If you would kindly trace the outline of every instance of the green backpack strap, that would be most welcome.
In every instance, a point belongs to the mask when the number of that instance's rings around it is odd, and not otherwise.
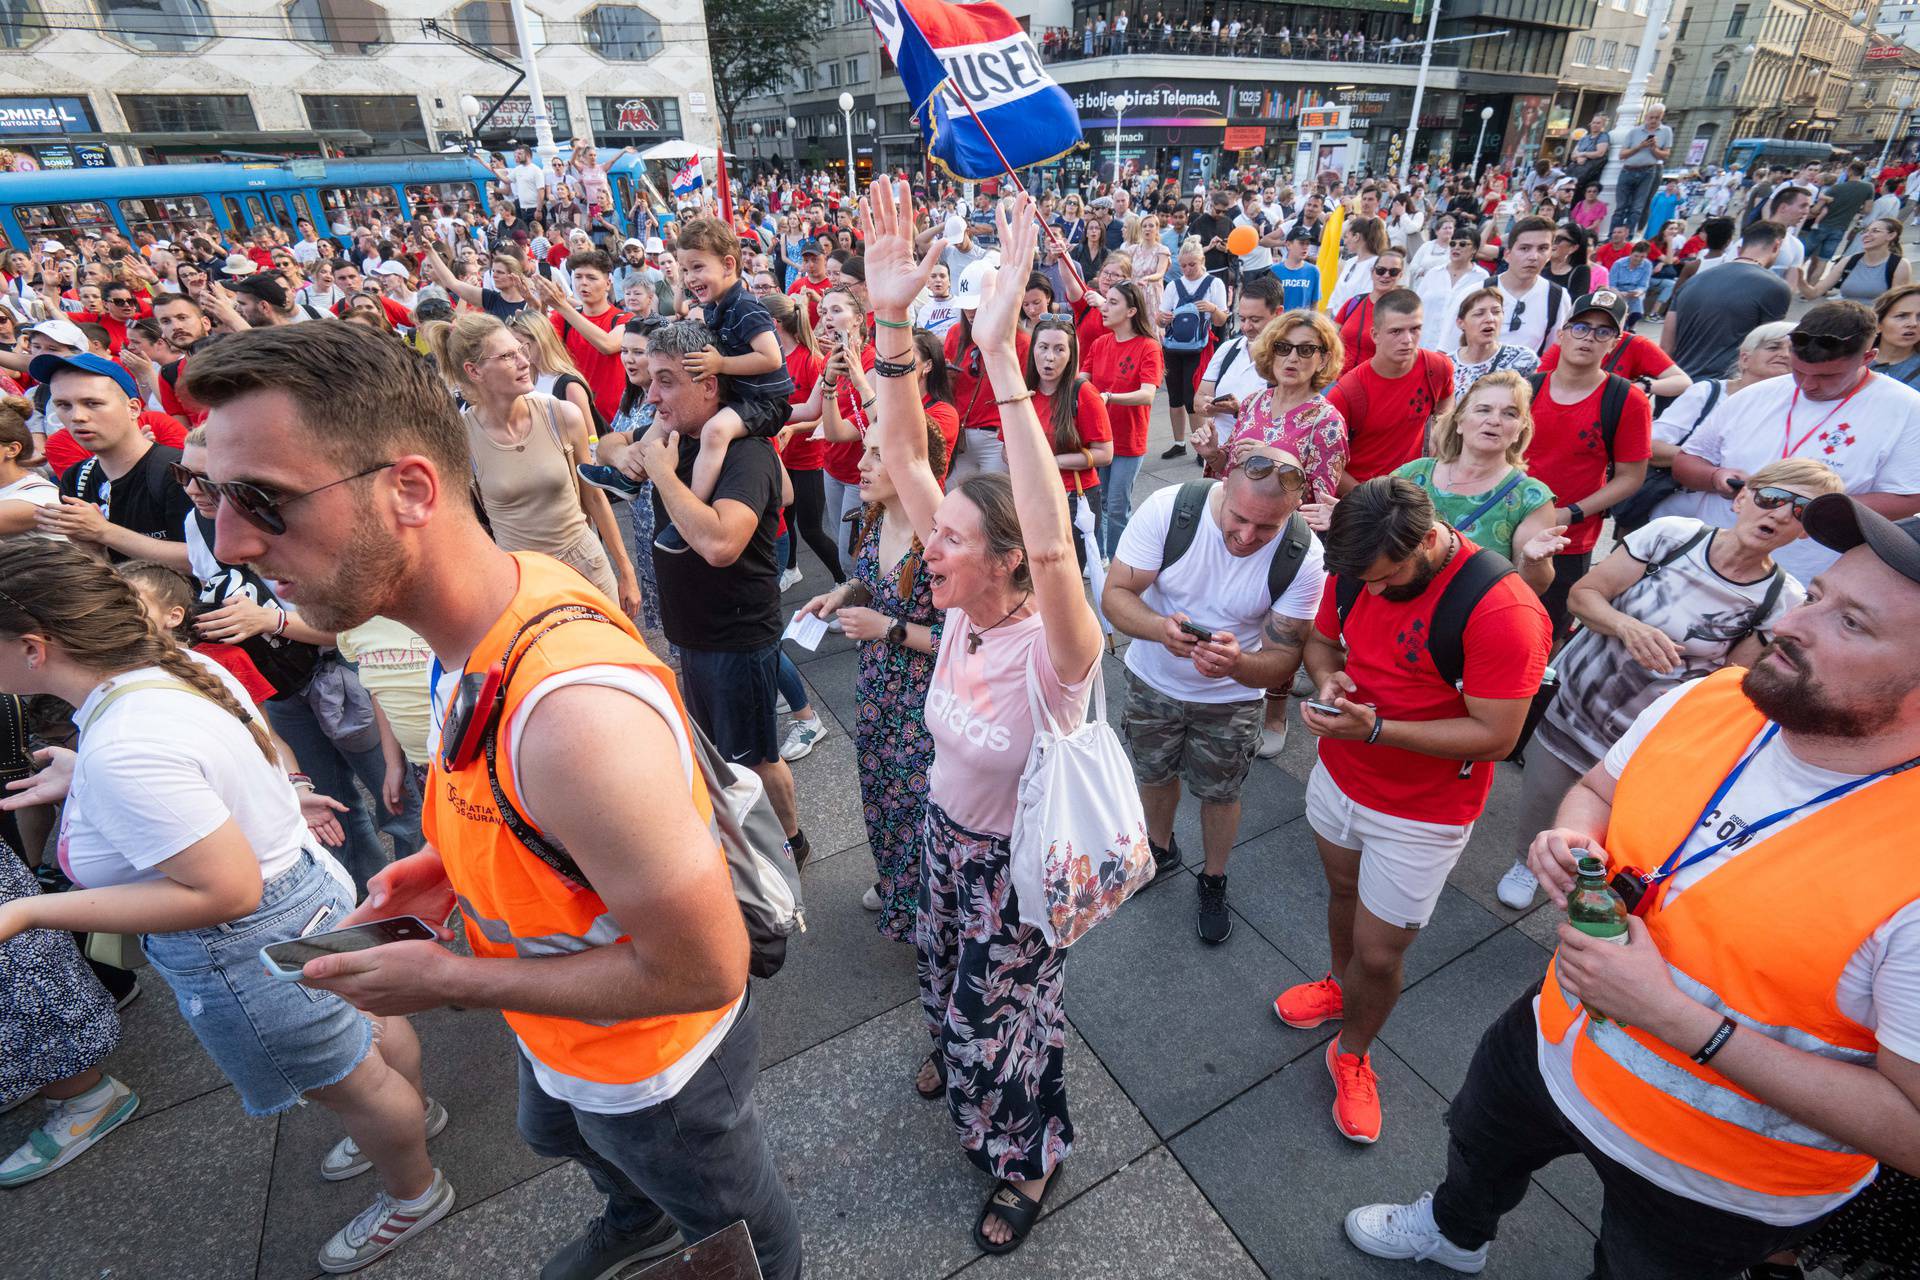
[[[1193,542],[1205,505],[1216,482],[1209,479],[1198,479],[1183,483],[1177,493],[1173,512],[1164,541],[1162,563],[1159,571],[1163,572],[1185,554]]]

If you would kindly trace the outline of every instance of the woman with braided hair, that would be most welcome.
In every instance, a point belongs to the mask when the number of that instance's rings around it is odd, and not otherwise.
[[[40,770],[0,803],[8,808],[66,800],[56,848],[74,891],[0,902],[0,943],[32,929],[141,934],[152,969],[170,985],[187,1023],[254,1116],[275,1115],[309,1099],[338,1114],[349,1135],[323,1158],[320,1176],[335,1181],[375,1168],[382,1185],[372,1204],[325,1243],[318,1264],[329,1273],[356,1270],[446,1214],[455,1197],[426,1154],[427,1131],[445,1125],[445,1110],[422,1099],[419,1043],[403,1018],[369,1018],[332,993],[274,979],[258,959],[260,947],[331,928],[353,908],[351,882],[308,832],[295,791],[241,685],[213,664],[182,649],[149,615],[132,585],[77,547],[27,538],[0,542],[0,687],[21,694],[50,694],[76,708],[77,747],[39,752]],[[0,1169],[0,1180],[25,1181],[70,1160],[127,1099],[110,1091],[84,1116],[71,1098]]]

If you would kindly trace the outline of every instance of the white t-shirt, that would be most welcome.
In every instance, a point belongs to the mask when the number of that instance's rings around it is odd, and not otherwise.
[[[1347,260],[1339,271],[1334,287],[1329,296],[1326,314],[1330,317],[1338,316],[1341,308],[1349,298],[1370,293],[1372,289],[1372,267],[1378,258],[1370,255]]]
[[[1562,288],[1542,276],[1523,297],[1510,292],[1503,272],[1494,284],[1504,296],[1502,342],[1525,346],[1542,355],[1557,337],[1560,327],[1568,318],[1570,302]],[[1548,332],[1548,312],[1555,312],[1553,332]],[[1477,283],[1455,291],[1462,297],[1467,289],[1483,287]],[[1560,293],[1557,309],[1551,302],[1551,294]]]
[[[1234,396],[1243,407],[1253,395],[1271,385],[1261,374],[1251,356],[1248,340],[1242,335],[1222,344],[1215,350],[1200,381],[1213,383],[1215,397]],[[1213,415],[1216,440],[1222,443],[1229,439],[1236,422],[1236,414],[1218,413]]]
[[[938,298],[925,296],[915,323],[938,336],[943,336],[959,320],[960,310],[952,297]]]
[[[0,503],[23,502],[35,508],[59,506],[60,498],[58,487],[51,481],[35,473],[28,473],[18,480],[0,487]],[[66,541],[63,535],[39,535],[60,541]]]
[[[1876,374],[1849,401],[1815,402],[1801,395],[1795,403],[1796,382],[1790,375],[1772,378],[1723,399],[1685,446],[1685,451],[1713,464],[1750,474],[1766,463],[1790,455],[1824,462],[1843,478],[1846,493],[1920,494],[1920,393],[1884,375]],[[1838,558],[1838,553],[1804,538],[1776,552],[1774,559],[1805,585]],[[1733,524],[1732,502],[1716,495],[1703,495],[1699,518],[1723,528]]]
[[[1806,256],[1804,247],[1795,230],[1789,228],[1785,237],[1779,243],[1778,250],[1770,269],[1784,278],[1789,271],[1796,267],[1803,265]],[[1741,245],[1737,243],[1734,248],[1734,256],[1738,255]]]
[[[1243,272],[1257,272],[1269,270],[1273,263],[1272,251],[1263,245],[1257,244],[1253,250],[1240,256],[1240,264]],[[1253,229],[1257,235],[1263,236],[1267,233],[1252,219],[1241,212],[1234,215],[1233,224],[1235,228],[1244,226]]]
[[[1142,593],[1143,603],[1162,615],[1185,613],[1195,624],[1213,631],[1232,631],[1244,652],[1258,652],[1262,646],[1262,629],[1268,612],[1284,618],[1311,621],[1316,614],[1325,580],[1323,553],[1317,537],[1312,537],[1294,580],[1277,602],[1268,595],[1268,569],[1283,540],[1280,536],[1250,556],[1233,556],[1214,517],[1211,496],[1186,552]],[[1201,676],[1189,659],[1177,659],[1161,644],[1138,639],[1126,648],[1127,668],[1159,693],[1185,702],[1218,704],[1254,700],[1263,692],[1230,679]],[[1115,558],[1142,572],[1159,572],[1180,485],[1167,485],[1138,505],[1115,551]]]
[[[1706,408],[1709,392],[1716,379],[1699,379],[1667,405],[1667,409],[1653,420],[1652,435],[1655,441],[1678,445],[1691,441],[1693,430],[1706,424],[1702,414]],[[1681,516],[1705,520],[1708,503],[1714,496],[1691,490],[1677,489],[1655,507],[1651,517]],[[1729,398],[1724,387],[1714,406],[1715,410]]]
[[[309,265],[319,259],[319,249],[318,242],[303,239],[293,243],[289,250],[298,264]]]
[[[707,1034],[675,1062],[643,1081],[613,1084],[591,1081],[559,1072],[539,1060],[522,1040],[519,1046],[543,1092],[580,1109],[597,1114],[628,1114],[675,1097],[719,1046],[737,1018],[742,1004],[738,1000]],[[509,759],[514,795],[524,795],[517,766],[521,738],[530,714],[543,698],[573,684],[590,684],[618,690],[638,698],[658,713],[674,737],[681,766],[691,784],[696,768],[684,724],[663,684],[652,674],[624,665],[590,665],[555,674],[540,682],[521,700],[507,726]],[[432,693],[427,749],[430,760],[439,754],[444,715],[457,690],[462,664],[441,664],[439,681]]]
[[[508,171],[514,194],[515,203],[522,207],[532,208],[538,205],[540,195],[547,182],[546,172],[540,167],[529,162],[511,167]]]
[[[1161,310],[1174,313],[1179,307],[1179,295],[1173,282],[1175,278],[1191,298],[1195,306],[1209,302],[1225,310],[1227,303],[1227,293],[1225,283],[1219,276],[1204,275],[1200,281],[1189,281],[1177,274],[1164,283],[1159,304]],[[1210,326],[1213,322],[1212,317],[1203,312],[1202,317]]]
[[[1845,1202],[1852,1195],[1785,1197],[1761,1195],[1686,1167],[1644,1146],[1585,1104],[1573,1082],[1571,1058],[1575,1033],[1556,1046],[1539,1038],[1539,1064],[1547,1085],[1562,1111],[1601,1151],[1661,1187],[1719,1209],[1778,1225],[1805,1222]],[[1840,1012],[1874,1031],[1880,1047],[1908,1058],[1920,1058],[1920,899],[1883,922],[1847,963],[1835,987]],[[1692,833],[1682,851],[1684,859],[1760,817],[1814,797],[1854,777],[1802,762],[1778,736],[1750,762],[1713,817]],[[1736,844],[1674,876],[1669,901],[1739,856],[1761,846],[1773,834],[1819,813],[1824,806],[1811,806],[1769,828],[1750,844]],[[1617,779],[1646,735],[1692,687],[1684,686],[1665,694],[1645,710],[1605,757],[1606,770]]]
[[[1459,302],[1466,294],[1483,286],[1486,273],[1476,265],[1456,281],[1452,275],[1448,263],[1444,261],[1426,274],[1415,289],[1422,301],[1423,321],[1420,345],[1425,349],[1452,353],[1459,345],[1460,331],[1455,322]]]
[[[61,867],[76,885],[90,888],[163,879],[159,866],[233,819],[259,861],[263,880],[292,868],[310,841],[295,792],[280,764],[268,762],[244,724],[214,701],[183,688],[139,689],[114,700],[89,721],[114,686],[134,681],[176,679],[155,666],[117,676],[95,687],[73,716],[83,728],[57,846]],[[208,659],[189,652],[189,658],[217,675],[240,706],[258,723],[251,697],[232,675]]]

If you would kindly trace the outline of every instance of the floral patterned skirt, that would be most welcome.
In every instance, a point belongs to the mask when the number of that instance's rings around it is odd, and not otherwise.
[[[0,1107],[8,1106],[49,1083],[76,1076],[102,1062],[120,1042],[121,1025],[112,999],[88,967],[71,934],[62,930],[31,929],[0,945]],[[0,903],[41,893],[35,878],[8,844],[0,840]]]
[[[928,1029],[944,1067],[947,1101],[964,1150],[975,1165],[998,1178],[1025,1181],[1046,1176],[1070,1151],[1073,1136],[1063,1073],[1068,1024],[1064,1009],[1064,951],[1049,946],[1039,930],[1020,923],[1011,883],[1008,840],[963,829],[929,800],[923,823],[922,883],[917,928],[920,992]]]

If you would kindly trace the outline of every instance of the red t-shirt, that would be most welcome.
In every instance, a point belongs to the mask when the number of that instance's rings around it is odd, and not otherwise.
[[[175,375],[172,382],[163,373],[158,379],[158,394],[162,407],[167,414],[186,419],[190,424],[199,425],[207,415],[207,409],[190,402],[180,393],[178,387],[185,377],[187,357],[183,356],[175,364]]]
[[[199,642],[192,647],[195,652],[219,664],[232,674],[256,704],[261,704],[276,696],[277,690],[264,676],[247,653],[238,646],[220,642]]]
[[[950,460],[960,432],[958,409],[950,403],[923,399],[923,406],[928,418],[938,429],[946,446],[948,456]],[[942,477],[944,488],[944,473]]]
[[[844,484],[855,485],[859,483],[859,462],[866,446],[861,438],[850,441],[825,443],[825,469],[830,476]],[[859,405],[851,378],[842,378],[836,390],[836,400],[842,420],[854,424],[863,437],[871,419]],[[862,367],[871,374],[877,354],[870,342],[862,351]]]
[[[610,420],[615,416],[627,382],[620,354],[603,354],[595,348],[560,315],[552,314],[551,321],[591,391],[593,403],[603,419]],[[630,317],[613,306],[598,315],[586,317],[594,326],[610,333]]]
[[[1094,340],[1108,332],[1103,316],[1099,307],[1093,303],[1089,295],[1083,294],[1081,298],[1072,304],[1072,313],[1078,341],[1078,348],[1083,353],[1089,350]]]
[[[1165,355],[1157,342],[1141,334],[1117,343],[1110,332],[1102,334],[1083,355],[1081,368],[1098,391],[1117,394],[1133,393],[1146,384],[1159,385],[1165,380]],[[1108,403],[1107,410],[1116,457],[1137,457],[1145,454],[1152,405],[1119,405]]]
[[[1591,259],[1610,271],[1612,265],[1630,255],[1632,241],[1623,246],[1615,246],[1609,241],[1596,248],[1590,255]]]
[[[117,357],[128,337],[128,324],[108,313],[74,312],[64,317],[76,323],[93,323],[101,325],[108,333],[111,356]],[[136,295],[136,318],[151,315],[151,307],[145,300]]]
[[[1351,366],[1370,360],[1375,352],[1374,340],[1371,332],[1374,312],[1374,301],[1370,293],[1353,298],[1344,306],[1345,316],[1341,323],[1340,332],[1347,360]]]
[[[1075,425],[1084,447],[1113,440],[1108,406],[1102,402],[1097,391],[1089,380],[1081,379],[1077,384],[1075,411]],[[1092,490],[1099,485],[1097,469],[1061,469],[1061,475],[1067,493]],[[1053,436],[1052,413],[1052,397],[1037,391],[1033,395],[1032,404],[1041,426],[1051,445]]]
[[[1409,601],[1393,601],[1363,588],[1345,623],[1346,671],[1357,686],[1351,700],[1372,704],[1389,721],[1431,721],[1465,716],[1465,696],[1441,677],[1426,647],[1433,613],[1445,588],[1477,547],[1462,535],[1460,549],[1420,595]],[[1461,763],[1388,745],[1322,737],[1318,757],[1342,792],[1361,805],[1399,818],[1460,826],[1477,820],[1485,806],[1495,769],[1492,762],[1474,762],[1467,777],[1461,778]],[[1551,624],[1536,595],[1516,573],[1499,581],[1473,609],[1462,642],[1464,695],[1488,699],[1530,699],[1540,684],[1550,648]],[[1323,592],[1315,627],[1336,644],[1342,637],[1335,589]]]
[[[1527,473],[1552,489],[1557,507],[1589,496],[1607,481],[1608,460],[1600,414],[1605,382],[1574,404],[1563,404],[1553,399],[1551,379],[1533,399],[1532,410],[1535,432],[1525,456]],[[1614,436],[1613,462],[1639,462],[1650,458],[1652,412],[1648,398],[1636,387],[1630,388]],[[1597,513],[1572,526],[1566,535],[1569,543],[1562,554],[1579,554],[1594,549],[1604,517]]]
[[[823,356],[816,355],[803,346],[797,346],[786,357],[786,369],[795,389],[790,396],[790,404],[797,406],[806,402],[811,396],[825,362]],[[807,432],[794,434],[780,453],[788,472],[818,470],[822,468],[828,446],[826,441],[811,439],[813,429],[809,428]]]
[[[831,288],[831,282],[826,276],[817,281],[803,274],[786,290],[790,296],[804,298],[808,307],[810,323],[817,325],[819,317],[818,313],[820,297]]]
[[[1427,425],[1437,406],[1452,394],[1453,370],[1451,359],[1441,352],[1420,349],[1412,369],[1400,378],[1388,379],[1377,372],[1370,360],[1347,371],[1325,394],[1346,422],[1349,449],[1345,473],[1357,483],[1388,473],[1425,453]]]
[[[948,328],[943,340],[943,352],[948,365],[954,401],[962,425],[971,429],[997,430],[1000,424],[999,410],[992,387],[986,377],[978,348],[970,342],[964,359],[960,354],[961,326],[956,324]],[[1026,335],[1015,332],[1016,357],[1023,368],[1026,361],[1029,343]]]
[[[56,475],[63,474],[69,467],[92,456],[92,452],[80,445],[68,429],[63,427],[47,437],[45,451],[47,464]],[[186,430],[172,416],[144,409],[138,417],[138,425],[156,443],[177,449],[184,448]]]
[[[1609,356],[1610,364],[1603,360],[1603,365],[1615,373],[1630,380],[1640,377],[1658,377],[1674,366],[1674,361],[1656,342],[1637,334],[1627,334]],[[1549,373],[1556,369],[1560,360],[1561,346],[1556,342],[1547,349],[1539,364],[1539,372]]]

